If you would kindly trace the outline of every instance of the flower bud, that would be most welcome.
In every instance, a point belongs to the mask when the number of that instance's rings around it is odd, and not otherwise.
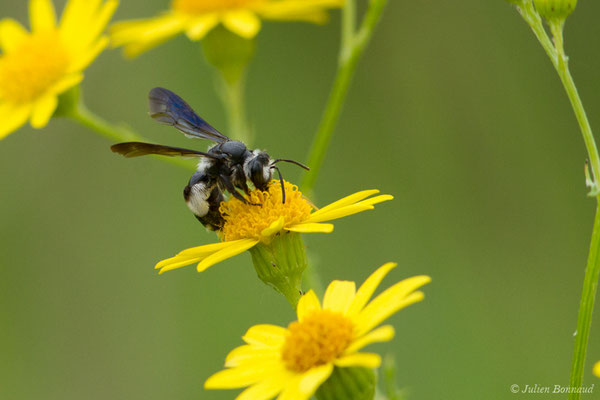
[[[376,378],[373,370],[367,368],[359,367],[341,368],[335,367],[330,377],[320,386],[314,396],[319,400],[373,400],[375,395]]]
[[[262,281],[284,295],[295,309],[297,303],[301,295],[301,288],[302,274],[307,266],[306,254],[300,233],[285,231],[275,235],[268,244],[261,242],[250,249],[253,263],[258,276]]]
[[[77,110],[79,102],[80,94],[80,87],[81,86],[77,85],[59,95],[58,100],[58,104],[56,109],[52,117],[63,117],[72,115]]]
[[[202,42],[203,49],[207,60],[221,72],[228,83],[238,82],[246,67],[254,55],[255,45],[254,39],[245,39],[231,32],[222,26],[218,26],[206,35]]]
[[[558,19],[565,19],[572,13],[576,6],[578,0],[534,0],[534,4],[538,12],[541,16],[547,20]]]

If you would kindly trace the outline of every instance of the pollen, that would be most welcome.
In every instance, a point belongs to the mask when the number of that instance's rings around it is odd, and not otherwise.
[[[263,240],[262,233],[266,228],[283,217],[285,228],[302,222],[309,218],[312,207],[295,185],[284,181],[285,193],[285,204],[282,200],[282,189],[279,181],[273,180],[266,191],[254,190],[246,197],[248,202],[253,204],[245,204],[241,201],[232,197],[228,201],[221,203],[220,210],[225,222],[221,232],[222,238],[226,241],[248,238]]]
[[[61,43],[58,31],[36,35],[31,35],[24,39],[20,46],[9,53],[0,56],[0,98],[15,103],[22,103],[31,101],[43,94],[61,79],[66,73],[70,63],[68,53]]]
[[[347,318],[341,314],[326,310],[318,310],[309,315],[300,322],[293,322],[288,327],[288,335],[283,345],[281,354],[282,360],[288,370],[301,373],[314,367],[328,363],[339,357],[351,343],[353,336],[353,323]]]
[[[253,3],[257,3],[262,0],[174,0],[172,3],[172,9],[187,14],[201,14],[211,12],[229,10],[244,8]]]

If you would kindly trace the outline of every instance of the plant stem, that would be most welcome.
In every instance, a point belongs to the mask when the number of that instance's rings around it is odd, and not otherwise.
[[[358,31],[354,32],[355,18],[355,0],[347,0],[342,11],[342,36],[337,73],[328,101],[326,108],[316,134],[307,163],[311,169],[304,177],[302,184],[302,191],[309,195],[313,188],[328,148],[343,105],[345,101],[350,82],[356,70],[357,64],[369,41],[387,3],[387,0],[373,0],[369,3],[369,7]]]
[[[587,264],[584,279],[579,309],[577,325],[569,386],[578,388],[582,386],[587,348],[588,345],[595,300],[600,272],[600,204],[597,204],[593,230]],[[569,393],[569,400],[576,400],[580,399],[580,393]]]
[[[559,75],[569,99],[580,127],[588,153],[593,175],[593,180],[600,176],[600,158],[591,127],[584,108],[573,79],[568,68],[568,58],[565,54],[563,44],[563,35],[562,22],[556,21],[549,24],[553,34],[558,56],[558,61],[556,69]],[[599,193],[595,193],[593,187],[592,195],[596,196]]]
[[[247,146],[251,146],[252,137],[246,118],[244,94],[245,84],[245,78],[243,73],[238,79],[233,81],[226,78],[219,69],[220,83],[220,89],[219,91],[222,102],[225,109],[228,122],[228,135],[237,140],[244,142]]]
[[[593,175],[591,181],[591,189],[590,196],[596,197],[597,204],[593,230],[585,273],[578,315],[569,387],[577,388],[582,386],[585,365],[585,361],[592,320],[595,299],[600,271],[600,200],[598,186],[595,180],[600,176],[600,159],[591,127],[586,115],[584,107],[568,67],[568,58],[564,53],[563,33],[564,19],[549,21],[549,25],[554,41],[553,45],[542,25],[541,19],[530,0],[524,0],[518,10],[531,28],[549,56],[559,76],[567,94],[579,125],[588,154]],[[569,400],[580,400],[580,393],[569,393]]]
[[[522,17],[527,23],[546,52],[556,69],[558,63],[556,51],[552,42],[548,36],[543,26],[543,23],[541,18],[535,9],[531,0],[524,0],[517,8]]]
[[[69,111],[65,116],[75,121],[114,142],[145,141],[141,136],[129,129],[121,126],[115,126],[92,112],[82,103],[78,103],[76,107]],[[155,156],[160,160],[191,170],[195,170],[195,166],[183,159],[171,157]]]
[[[579,124],[588,153],[593,174],[591,195],[595,196],[598,201],[592,236],[580,302],[573,354],[570,381],[569,387],[582,387],[586,355],[591,326],[596,292],[600,270],[600,201],[598,197],[598,189],[595,179],[600,176],[600,159],[592,130],[576,87],[568,67],[568,59],[564,52],[563,37],[563,21],[550,21],[550,27],[553,35],[558,57],[557,71],[569,98]],[[580,399],[580,393],[569,393],[569,399],[574,400]]]

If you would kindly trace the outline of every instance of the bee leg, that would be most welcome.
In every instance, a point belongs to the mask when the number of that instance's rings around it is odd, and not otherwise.
[[[262,204],[256,203],[252,203],[250,202],[239,193],[236,188],[227,175],[219,175],[219,178],[226,190],[230,192],[232,196],[239,200],[245,204],[260,206]]]
[[[244,192],[248,197],[250,195],[250,191],[246,181],[245,175],[241,177],[243,178],[238,181],[240,187]]]

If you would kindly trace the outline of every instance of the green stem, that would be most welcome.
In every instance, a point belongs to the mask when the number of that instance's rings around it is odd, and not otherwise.
[[[369,41],[387,3],[387,0],[372,0],[358,32],[354,32],[355,16],[355,0],[348,0],[343,8],[342,23],[342,39],[337,74],[328,101],[326,108],[316,134],[307,163],[311,169],[304,177],[302,184],[302,190],[308,194],[312,191],[328,148],[343,105],[345,101],[350,82],[356,70],[357,64]]]
[[[591,327],[592,318],[600,271],[600,203],[597,207],[587,264],[584,279],[579,309],[577,324],[569,387],[582,387],[585,362]],[[571,393],[568,400],[576,400],[580,399],[580,393]]]
[[[522,17],[527,23],[546,52],[555,68],[558,66],[557,53],[552,42],[544,29],[542,19],[535,9],[531,0],[524,0],[517,8]]]
[[[238,79],[232,81],[227,79],[219,69],[220,83],[220,89],[219,91],[222,102],[225,109],[228,122],[228,136],[236,140],[244,142],[247,146],[251,146],[252,136],[246,118],[244,94],[245,84],[244,74],[242,73]]]
[[[69,111],[65,116],[70,118],[104,137],[114,142],[147,141],[131,130],[121,126],[115,126],[92,112],[82,103],[78,103],[78,105]],[[159,156],[155,156],[160,160],[191,170],[195,170],[195,166],[185,160],[178,158]]]
[[[580,128],[588,154],[593,175],[591,181],[591,189],[590,196],[596,197],[597,207],[582,291],[578,316],[569,387],[581,387],[583,381],[585,362],[591,327],[594,305],[600,271],[600,200],[598,186],[595,180],[600,176],[600,159],[591,127],[586,115],[584,107],[568,67],[568,58],[564,51],[563,28],[565,19],[549,21],[549,25],[554,41],[553,45],[542,25],[541,18],[535,10],[530,0],[524,0],[520,5],[519,10],[524,19],[531,27],[550,58],[561,80],[570,101]],[[569,400],[580,400],[580,393],[569,393]]]
[[[553,35],[557,51],[558,61],[556,68],[572,106],[576,117],[579,124],[588,153],[593,175],[593,179],[600,177],[600,158],[591,127],[580,97],[568,67],[568,57],[565,55],[563,43],[563,28],[564,20],[562,21],[552,21],[550,25]],[[591,194],[597,196],[597,189],[594,187]]]
[[[580,127],[589,156],[591,168],[593,173],[591,193],[598,201],[588,259],[581,296],[574,347],[569,387],[582,387],[586,356],[591,326],[595,299],[600,271],[600,198],[598,198],[598,188],[595,179],[600,176],[600,159],[592,130],[576,87],[568,67],[568,59],[564,52],[563,37],[563,30],[564,20],[559,21],[551,21],[549,25],[553,35],[558,57],[557,70],[570,101]],[[569,400],[577,400],[581,398],[581,393],[569,393]]]

